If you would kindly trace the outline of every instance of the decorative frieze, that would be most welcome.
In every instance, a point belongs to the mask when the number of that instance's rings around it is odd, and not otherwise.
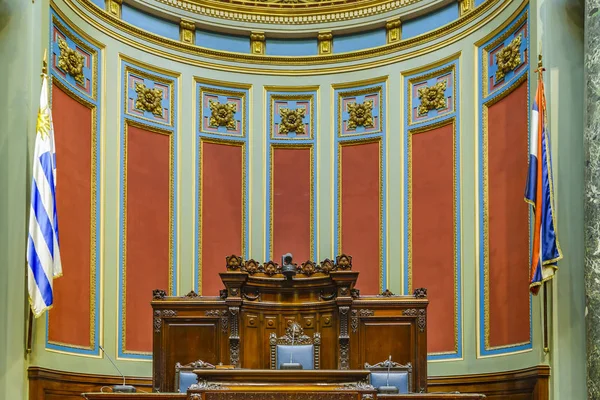
[[[190,21],[182,20],[180,22],[180,40],[185,43],[191,44],[195,44],[195,33],[196,27],[194,23]]]
[[[265,54],[265,41],[266,41],[264,32],[252,32],[250,36],[251,52],[252,54],[263,55]]]
[[[386,27],[387,39],[387,43],[391,43],[396,42],[401,40],[401,22],[400,18],[396,18],[388,21],[387,20]]]
[[[322,55],[327,54],[331,54],[332,52],[332,40],[333,36],[331,32],[332,31],[322,31],[324,32],[319,32],[317,39],[318,39],[318,54]]]

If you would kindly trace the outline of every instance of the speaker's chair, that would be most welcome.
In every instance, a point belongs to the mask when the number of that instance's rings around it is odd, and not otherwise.
[[[320,369],[320,350],[321,338],[320,333],[314,333],[313,338],[305,335],[301,326],[293,321],[287,328],[284,336],[278,338],[275,333],[270,333],[270,369],[280,369],[280,363],[289,362],[292,355],[293,362],[300,363],[304,369]]]
[[[412,367],[411,363],[404,365],[388,360],[372,365],[365,363],[364,368],[370,371],[370,381],[371,385],[378,389],[383,386],[393,386],[397,387],[400,393],[412,393]],[[388,366],[389,368],[389,385],[388,382]]]
[[[179,393],[186,393],[189,387],[193,384],[198,383],[197,376],[192,370],[199,369],[214,369],[215,365],[199,360],[182,366],[178,361],[175,366],[175,387]]]

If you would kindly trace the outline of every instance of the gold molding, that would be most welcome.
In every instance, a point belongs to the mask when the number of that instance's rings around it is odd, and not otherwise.
[[[494,18],[513,2],[509,0],[489,0],[469,14],[445,26],[422,35],[379,47],[354,52],[317,56],[288,57],[282,56],[269,56],[218,51],[187,44],[158,36],[135,27],[98,9],[90,0],[81,0],[75,3],[74,0],[64,0],[67,5],[80,17],[106,34],[138,49],[172,60],[188,64],[219,70],[258,74],[269,73],[273,75],[317,75],[360,70],[397,62],[434,51],[469,35]],[[338,63],[377,57],[413,48],[417,49],[382,60],[375,60],[361,64],[311,69],[276,69],[260,67],[238,66],[242,62],[267,65],[291,65],[295,66],[327,64],[333,62]],[[181,55],[169,53],[161,49],[148,46],[144,41],[161,45],[167,48],[194,55],[234,62],[226,66],[204,60],[196,60]],[[419,46],[459,30],[475,20],[473,25],[451,37],[429,46]],[[109,29],[99,21],[109,24],[131,35],[145,40],[138,43],[119,32]],[[92,14],[98,18],[93,18],[80,10],[79,5]],[[56,10],[55,0],[51,0],[52,7]],[[520,9],[529,4],[523,1]],[[490,9],[494,9],[489,14],[485,15]]]
[[[529,72],[525,72],[498,95],[494,96],[482,105],[482,131],[481,136],[482,144],[481,148],[482,153],[481,158],[483,178],[483,188],[478,189],[483,191],[483,228],[484,232],[483,245],[483,257],[484,263],[483,267],[484,287],[483,293],[484,299],[484,347],[486,351],[502,349],[507,349],[522,346],[531,343],[532,338],[530,332],[530,340],[524,342],[498,346],[491,346],[489,341],[490,333],[490,319],[489,296],[490,291],[489,278],[489,253],[489,185],[488,162],[488,113],[489,107],[497,103],[505,98],[515,91],[520,85],[525,84],[529,87]],[[531,301],[528,302],[529,312],[529,321],[531,329]],[[479,354],[480,350],[478,345],[478,358],[485,358]],[[529,272],[527,269],[527,276],[529,279]],[[478,312],[478,322],[480,317]],[[479,242],[478,247],[482,245]]]
[[[408,228],[407,232],[408,250],[407,254],[408,264],[408,289],[411,293],[413,289],[412,277],[413,273],[412,264],[412,228],[413,224],[412,211],[412,185],[413,179],[412,156],[412,139],[413,135],[425,133],[448,125],[452,125],[453,144],[452,142],[453,154],[453,237],[454,256],[453,260],[454,288],[454,311],[457,315],[453,318],[454,326],[454,350],[441,352],[429,353],[427,355],[439,355],[458,354],[459,341],[458,330],[460,321],[459,318],[460,311],[458,301],[459,297],[458,286],[458,279],[462,278],[457,275],[458,265],[457,253],[458,255],[457,241],[459,233],[457,227],[457,212],[460,206],[456,194],[457,187],[460,185],[460,181],[457,169],[457,154],[456,150],[457,136],[460,132],[457,128],[456,114],[443,120],[421,127],[408,130],[407,144],[407,174],[408,178],[407,187],[407,195],[408,207],[407,224]]]
[[[332,54],[333,50],[333,40],[332,42],[333,36],[331,31],[323,31],[318,34],[317,38],[318,42],[318,54],[321,55],[328,54]]]
[[[252,32],[250,36],[250,41],[251,53],[257,55],[264,55],[266,50],[265,39],[266,41],[264,32]]]
[[[180,41],[186,43],[191,44],[195,44],[195,33],[196,27],[194,22],[182,19],[180,22]]]
[[[99,194],[97,188],[97,181],[98,177],[96,173],[100,155],[97,150],[98,138],[100,134],[97,124],[98,107],[77,93],[71,88],[63,83],[58,79],[51,79],[50,86],[55,85],[65,93],[69,97],[90,110],[92,118],[91,125],[91,171],[90,182],[91,186],[90,201],[90,275],[89,279],[90,287],[90,322],[89,331],[90,346],[83,346],[47,340],[47,343],[75,349],[93,350],[99,341],[95,334],[95,330],[96,324],[100,324],[101,319],[100,315],[96,315],[97,308],[101,308],[101,304],[96,304],[96,296],[97,284],[96,277],[98,260],[96,254],[98,250],[96,246],[96,232],[97,222],[101,217],[96,206],[97,199]],[[73,354],[69,352],[46,349],[49,351],[54,351],[67,354]],[[86,355],[76,354],[82,356],[97,358],[99,355]],[[48,312],[48,327],[50,323],[51,312]],[[103,327],[99,325],[98,329],[100,333]],[[102,292],[100,291],[100,300],[102,302]]]
[[[120,19],[121,18],[122,2],[124,0],[107,0],[105,4],[106,4],[106,11],[113,16]]]
[[[459,16],[461,17],[473,11],[475,8],[474,0],[459,0]]]
[[[386,28],[387,44],[397,42],[401,40],[401,21],[399,17],[387,21]]]
[[[299,25],[327,23],[357,19],[398,10],[415,3],[420,0],[360,0],[356,1],[320,0],[317,7],[307,7],[307,3],[317,3],[315,0],[307,0],[295,2],[278,0],[239,0],[234,3],[217,0],[156,0],[164,4],[203,16],[249,23]]]

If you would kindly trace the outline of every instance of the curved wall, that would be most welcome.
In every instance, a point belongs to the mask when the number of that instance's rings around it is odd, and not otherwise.
[[[536,28],[527,3],[491,1],[459,24],[442,26],[440,33],[364,54],[359,50],[340,58],[324,55],[317,58],[225,55],[152,39],[148,34],[98,15],[90,4],[56,0],[48,17],[50,69],[54,82],[52,96],[58,150],[59,182],[64,182],[60,233],[66,236],[64,276],[56,281],[57,303],[45,323],[37,323],[32,365],[80,372],[113,373],[97,347],[102,344],[127,375],[150,376],[151,325],[150,290],[159,287],[179,296],[193,290],[205,295],[218,295],[219,275],[226,254],[233,253],[262,262],[292,251],[297,261],[330,259],[343,252],[353,255],[355,268],[361,272],[358,287],[364,295],[385,290],[406,294],[423,285],[430,290],[429,375],[437,376],[520,369],[542,363],[539,302],[528,297],[528,209],[522,199],[526,168],[530,78],[531,30]],[[81,73],[69,74],[60,59],[68,47],[83,64]],[[495,61],[500,51],[508,55],[510,67],[499,68]]]

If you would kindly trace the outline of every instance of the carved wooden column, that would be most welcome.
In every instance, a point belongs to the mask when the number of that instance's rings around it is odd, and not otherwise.
[[[240,354],[241,350],[240,343],[240,307],[242,304],[242,292],[241,288],[248,278],[248,273],[241,271],[242,262],[241,257],[233,256],[226,257],[227,263],[227,268],[229,272],[225,273],[220,273],[221,278],[226,288],[226,298],[225,302],[229,311],[229,344],[230,364],[240,368]]]
[[[339,316],[339,333],[338,342],[339,340],[338,365],[339,369],[350,369],[350,347],[349,324],[350,309],[352,305],[352,295],[354,292],[354,285],[358,277],[358,272],[351,271],[352,265],[351,263],[352,257],[342,254],[336,258],[336,271],[330,273],[332,281],[336,284],[337,290],[337,297],[336,302],[338,306]]]

